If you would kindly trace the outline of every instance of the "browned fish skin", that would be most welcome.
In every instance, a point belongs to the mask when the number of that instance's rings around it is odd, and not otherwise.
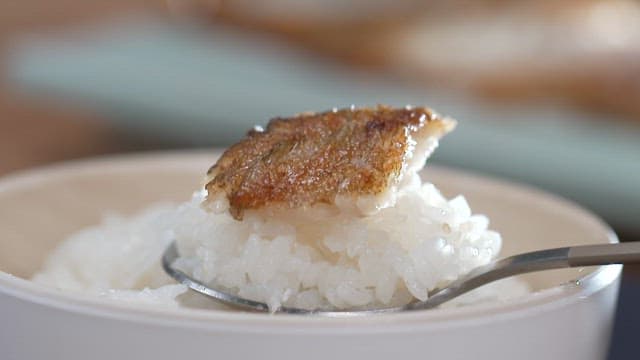
[[[391,108],[384,105],[373,108],[335,110],[317,114],[307,113],[288,118],[276,118],[271,120],[265,130],[255,129],[249,132],[246,138],[228,149],[209,171],[209,180],[205,186],[209,195],[224,191],[229,202],[231,216],[240,221],[246,209],[256,209],[269,205],[278,205],[292,208],[320,203],[333,203],[337,195],[364,195],[381,193],[398,177],[405,159],[411,137],[420,135],[428,127],[441,126],[440,134],[446,132],[445,125],[439,117],[428,108],[421,107]]]

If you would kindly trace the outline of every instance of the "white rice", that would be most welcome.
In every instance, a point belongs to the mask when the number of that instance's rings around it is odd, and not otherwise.
[[[176,265],[199,279],[226,287],[245,297],[266,302],[275,310],[282,304],[306,308],[326,307],[383,306],[405,304],[414,298],[426,300],[431,289],[455,279],[474,268],[486,264],[498,255],[502,241],[500,235],[488,229],[489,219],[482,215],[473,215],[464,197],[458,196],[447,201],[431,183],[422,184],[416,174],[408,177],[393,195],[395,205],[366,216],[351,210],[354,204],[344,200],[340,206],[315,206],[307,209],[260,211],[248,211],[241,222],[234,220],[227,212],[215,213],[203,210],[201,203],[203,194],[197,192],[192,200],[178,206],[164,205],[153,206],[130,218],[110,215],[98,226],[75,233],[51,255],[42,271],[33,280],[67,290],[129,301],[171,305],[183,303],[179,295],[188,290],[164,275],[159,262],[163,250],[175,238],[182,256]],[[526,286],[514,279],[466,296],[462,303],[513,297],[527,292]]]

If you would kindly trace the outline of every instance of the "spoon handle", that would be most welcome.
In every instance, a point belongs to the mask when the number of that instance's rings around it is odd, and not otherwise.
[[[570,247],[568,254],[568,261],[571,267],[599,265],[633,263],[640,263],[640,242],[623,243],[596,245],[587,245]]]
[[[640,263],[640,242],[621,243],[597,245],[586,245],[540,250],[516,255],[499,260],[493,262],[475,269],[444,287],[433,291],[432,296],[425,301],[417,302],[407,305],[406,309],[428,309],[439,305],[481,286],[497,280],[516,275],[539,271],[563,268],[587,266],[617,264]]]

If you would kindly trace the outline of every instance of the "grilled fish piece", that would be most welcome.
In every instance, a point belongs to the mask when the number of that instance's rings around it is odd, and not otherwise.
[[[307,207],[322,203],[334,204],[338,196],[357,197],[382,194],[391,186],[398,184],[407,171],[419,171],[440,138],[455,127],[455,120],[441,117],[426,107],[393,108],[385,106],[378,106],[373,108],[331,110],[323,113],[303,113],[290,118],[273,118],[264,130],[258,127],[251,130],[243,140],[227,149],[218,161],[208,172],[205,187],[208,193],[204,203],[226,200],[229,212],[236,220],[242,220],[245,210],[276,206],[288,208]]]

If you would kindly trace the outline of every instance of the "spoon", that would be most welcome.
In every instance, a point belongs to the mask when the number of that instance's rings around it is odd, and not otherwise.
[[[640,242],[574,246],[534,251],[520,254],[494,261],[486,265],[478,267],[444,287],[432,290],[428,299],[424,301],[415,301],[401,307],[373,308],[336,310],[328,309],[318,309],[310,310],[283,306],[276,310],[280,313],[316,315],[331,317],[348,317],[405,311],[421,310],[433,308],[481,286],[497,280],[520,274],[553,269],[602,265],[632,263],[640,263]],[[174,262],[180,255],[173,241],[165,251],[162,258],[162,266],[166,273],[179,282],[198,292],[226,305],[241,309],[262,312],[270,312],[266,303],[243,298],[210,286],[190,276],[173,266]]]

